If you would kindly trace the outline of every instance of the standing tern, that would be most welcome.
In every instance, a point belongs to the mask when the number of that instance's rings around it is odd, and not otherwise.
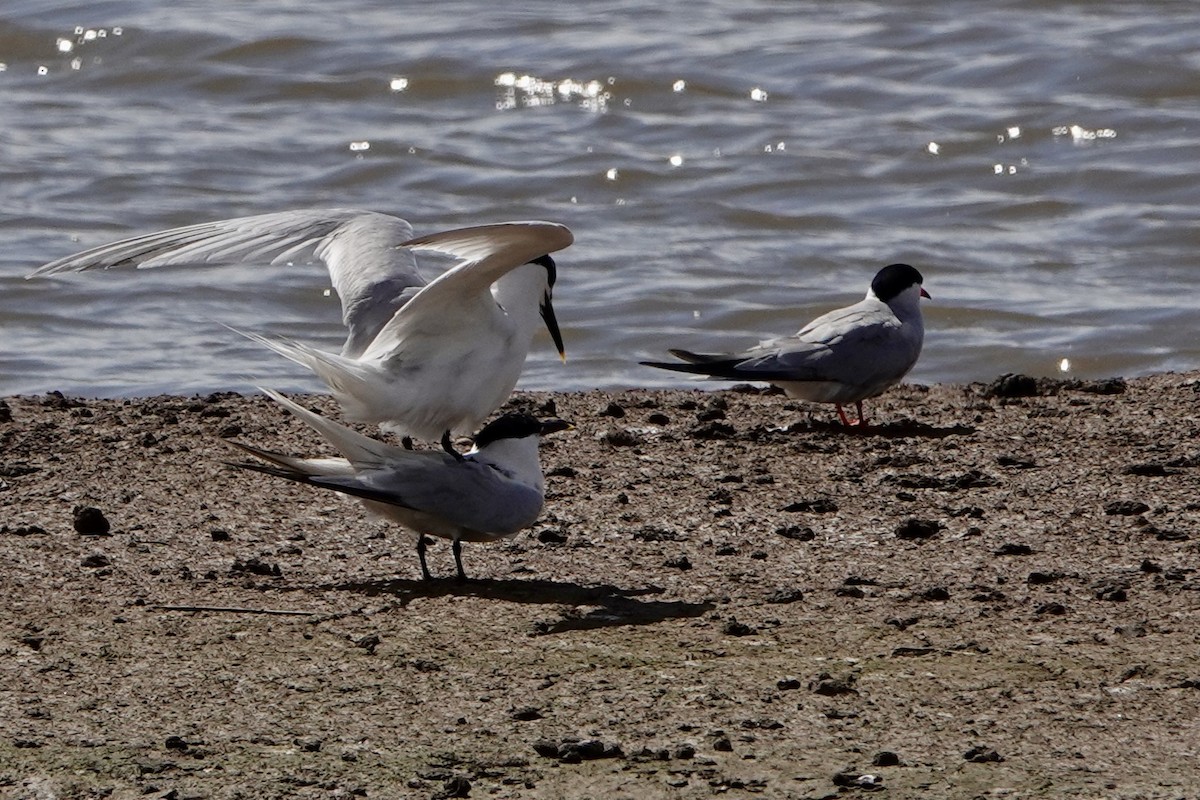
[[[487,542],[510,536],[535,523],[544,504],[544,479],[538,456],[539,437],[572,427],[557,417],[541,421],[527,414],[507,414],[493,421],[476,434],[474,449],[458,457],[438,451],[412,451],[375,440],[319,415],[266,388],[264,392],[313,429],[342,454],[342,458],[301,458],[263,450],[243,443],[229,442],[266,463],[238,462],[230,465],[276,476],[357,497],[369,511],[402,525],[417,534],[417,549],[423,580],[432,579],[426,563],[426,534],[451,540],[459,581],[467,579],[461,561],[461,542]]]
[[[669,351],[682,362],[640,362],[649,366],[731,380],[764,381],[782,388],[788,396],[809,401],[835,404],[843,425],[851,425],[842,405],[856,403],[859,425],[866,425],[861,401],[877,396],[900,381],[915,364],[921,352],[924,330],[919,298],[931,296],[922,288],[923,278],[915,268],[906,264],[892,264],[878,271],[862,301],[821,315],[791,336],[767,340],[739,353],[703,354],[673,348]]]
[[[414,238],[410,223],[389,215],[349,208],[282,212],[210,222],[140,236],[93,248],[46,264],[29,276],[127,266],[143,268],[183,264],[257,262],[279,264],[313,257],[324,262],[341,303],[348,336],[340,353],[331,353],[294,341],[251,333],[243,334],[314,371],[330,388],[351,420],[381,425],[404,436],[437,439],[451,452],[450,432],[471,433],[508,398],[520,375],[540,315],[561,358],[566,356],[551,300],[557,267],[549,254],[571,245],[574,237],[565,226],[547,222],[509,222],[465,228]],[[428,283],[418,272],[413,251],[435,252],[459,258],[460,262]]]

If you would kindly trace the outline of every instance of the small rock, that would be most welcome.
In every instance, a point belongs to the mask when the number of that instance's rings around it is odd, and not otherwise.
[[[81,535],[94,536],[104,536],[110,533],[110,524],[100,509],[90,506],[76,506],[73,511],[73,524],[75,531]]]
[[[1036,571],[1028,574],[1027,583],[1031,585],[1043,585],[1052,583],[1065,577],[1063,573],[1055,571],[1051,572],[1042,572]]]
[[[896,753],[889,751],[881,751],[876,753],[872,761],[872,766],[882,767],[897,766],[900,764],[900,758]]]
[[[606,444],[613,447],[631,447],[639,445],[643,439],[637,433],[627,428],[618,429],[605,431],[599,435],[599,439]]]
[[[790,690],[795,690],[801,688],[802,684],[801,681],[795,678],[787,678],[778,680],[776,685],[778,689],[785,691]]]
[[[559,744],[549,740],[542,739],[533,743],[533,748],[538,755],[547,758],[558,758],[559,752]]]
[[[100,568],[109,566],[111,562],[104,554],[97,553],[85,557],[81,562],[81,566],[88,568]]]
[[[1122,378],[1109,378],[1105,379],[1084,382],[1078,387],[1080,391],[1088,393],[1106,395],[1123,394],[1127,389],[1127,384]]]
[[[1149,506],[1140,501],[1122,500],[1108,503],[1104,506],[1104,514],[1112,516],[1133,516],[1145,513],[1150,510]]]
[[[732,742],[728,736],[722,735],[714,739],[712,747],[715,751],[722,752],[733,752],[733,747]]]
[[[766,602],[773,604],[786,604],[796,602],[803,600],[803,592],[798,589],[780,589],[770,595],[766,598]]]
[[[1168,470],[1163,464],[1155,463],[1142,463],[1127,466],[1121,471],[1125,474],[1143,477],[1165,477],[1175,473]]]
[[[692,569],[692,564],[686,554],[669,558],[664,562],[664,567],[686,571]]]
[[[1055,602],[1051,602],[1040,605],[1034,612],[1038,615],[1049,615],[1060,616],[1067,614],[1067,609],[1063,604]]]
[[[854,687],[855,679],[853,675],[839,678],[835,678],[826,673],[821,673],[810,685],[811,690],[816,694],[824,696],[835,696],[858,693]]]
[[[660,412],[650,414],[647,418],[647,422],[653,425],[664,426],[670,423],[670,419],[667,415]]]
[[[444,782],[443,786],[442,797],[451,798],[465,798],[469,796],[472,786],[470,782],[465,776],[455,775]]]
[[[365,650],[370,654],[374,655],[377,648],[381,642],[381,638],[375,634],[371,634],[362,637],[353,643],[357,646]]]
[[[530,721],[539,719],[543,716],[537,708],[530,706],[525,706],[512,709],[510,714],[513,719],[520,721]]]
[[[168,750],[174,750],[182,752],[186,752],[189,748],[188,744],[182,737],[176,736],[170,736],[165,741],[165,748]]]
[[[934,602],[943,602],[950,599],[950,593],[943,587],[933,587],[920,594],[923,600]]]
[[[699,440],[723,440],[732,438],[736,432],[735,428],[731,425],[725,422],[717,421],[710,421],[699,425],[691,429],[688,434],[691,438]]]
[[[10,534],[14,536],[45,535],[46,531],[38,525],[20,526],[10,528],[8,525],[0,526],[0,534]]]
[[[782,511],[793,513],[813,513],[820,514],[835,513],[839,510],[837,505],[831,498],[815,498],[800,500],[792,503],[784,507]]]
[[[1029,376],[1017,374],[1007,373],[1002,375],[984,389],[984,397],[1014,398],[1038,396],[1039,392],[1037,380]]]
[[[740,622],[733,618],[725,622],[722,631],[724,634],[738,637],[753,635],[757,633],[757,629],[750,625]]]
[[[905,540],[923,540],[935,536],[942,527],[940,523],[936,521],[909,518],[901,523],[895,530],[896,537]]]
[[[240,560],[235,560],[230,570],[231,573],[246,573],[265,576],[280,577],[282,573],[278,564],[268,564],[256,558],[252,558],[244,562]]]
[[[1034,552],[1032,548],[1026,544],[1006,543],[996,550],[995,554],[999,556],[1021,556],[1030,555]]]
[[[617,419],[623,418],[626,414],[625,410],[622,406],[615,402],[610,402],[596,414],[599,416]]]
[[[549,528],[541,530],[537,535],[538,541],[545,544],[561,544],[567,542],[567,535],[556,529]]]
[[[1125,602],[1127,599],[1127,587],[1118,583],[1111,583],[1107,584],[1102,584],[1095,588],[1094,595],[1096,599],[1114,602]]]
[[[231,537],[227,530],[220,529],[214,529],[210,531],[211,540],[215,542],[226,542],[231,540]]]
[[[680,760],[690,760],[695,756],[696,752],[695,746],[689,743],[685,743],[677,746],[672,754],[673,758]]]
[[[855,770],[848,770],[835,774],[832,779],[834,785],[843,788],[851,788],[866,791],[878,791],[883,789],[882,777],[870,774],[862,774]]]
[[[785,538],[800,541],[811,541],[815,539],[816,535],[812,528],[806,526],[792,525],[788,525],[776,529],[776,534]]]
[[[977,746],[972,748],[964,753],[964,760],[975,763],[998,763],[1006,760],[996,750],[983,746]]]

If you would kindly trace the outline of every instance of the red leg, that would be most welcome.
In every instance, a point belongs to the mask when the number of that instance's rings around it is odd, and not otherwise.
[[[835,404],[838,414],[843,425],[847,427],[851,427],[851,423],[846,415],[842,406],[840,403]],[[860,419],[861,417],[861,411],[860,413]]]

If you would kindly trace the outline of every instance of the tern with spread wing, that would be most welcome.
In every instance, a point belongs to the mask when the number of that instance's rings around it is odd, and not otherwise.
[[[461,562],[461,542],[488,542],[513,535],[536,522],[544,504],[544,479],[538,452],[539,437],[572,427],[562,419],[539,420],[527,414],[509,414],[499,417],[476,434],[474,449],[458,457],[435,450],[415,451],[394,446],[363,435],[303,407],[276,392],[264,389],[265,393],[314,430],[343,455],[339,458],[302,458],[271,452],[238,442],[229,442],[265,463],[240,462],[233,465],[357,497],[369,511],[398,523],[417,534],[417,548],[423,579],[432,579],[426,563],[426,534],[451,540],[459,580],[467,579]]]
[[[348,336],[340,353],[327,352],[303,343],[251,333],[244,335],[311,369],[328,385],[350,420],[378,424],[405,436],[441,441],[450,451],[450,432],[471,433],[508,398],[521,373],[540,316],[561,358],[564,348],[551,301],[557,266],[549,254],[570,246],[574,237],[565,226],[547,222],[509,222],[465,228],[413,238],[410,223],[390,215],[351,209],[282,212],[206,223],[145,235],[93,248],[42,266],[29,277],[72,271],[130,266],[139,268],[204,263],[290,263],[314,256],[325,263],[341,304]],[[438,252],[461,260],[429,283],[418,272],[413,251]]]
[[[914,267],[904,264],[892,264],[878,271],[862,301],[822,315],[791,336],[765,341],[740,353],[702,354],[679,349],[670,350],[681,362],[640,362],[649,366],[730,380],[767,382],[782,388],[788,396],[813,402],[834,403],[843,425],[851,425],[842,405],[856,403],[859,425],[866,425],[861,401],[877,396],[900,381],[910,371],[921,353],[924,330],[919,299],[931,297],[922,287],[923,277]]]

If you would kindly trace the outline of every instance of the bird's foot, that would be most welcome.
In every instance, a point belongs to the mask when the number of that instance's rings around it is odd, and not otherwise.
[[[422,575],[423,581],[432,581],[433,577],[428,569],[426,559],[426,548],[429,540],[424,534],[418,534],[417,549]]]
[[[835,405],[838,415],[843,426],[848,427],[853,426],[840,403]]]
[[[445,452],[455,458],[456,461],[463,461],[463,455],[456,450],[451,440],[451,435],[449,430],[445,430],[441,439],[441,446]]]
[[[455,560],[457,572],[455,580],[459,583],[465,583],[468,579],[462,566],[461,553],[462,547],[460,539],[454,539],[452,543],[452,549]]]

